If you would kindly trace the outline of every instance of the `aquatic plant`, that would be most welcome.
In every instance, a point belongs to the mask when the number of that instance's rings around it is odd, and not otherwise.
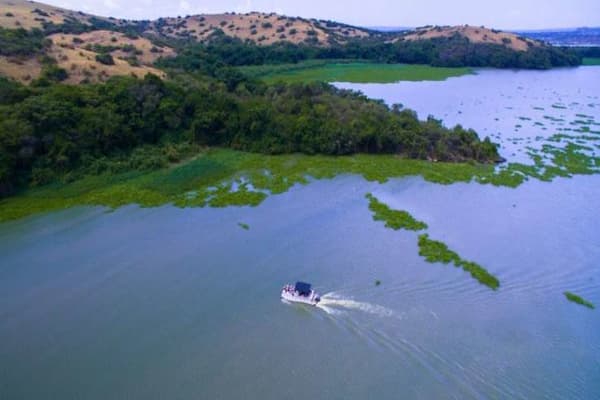
[[[591,309],[595,309],[595,307],[592,303],[573,293],[567,291],[563,293],[567,299],[572,302],[582,305]]]
[[[381,281],[379,280],[375,280],[375,286],[380,286],[381,285]]]
[[[373,213],[373,220],[385,222],[385,226],[391,229],[398,230],[402,229],[416,231],[427,229],[427,224],[421,221],[418,221],[407,212],[402,210],[395,210],[390,208],[385,204],[380,201],[370,193],[365,196],[369,201],[369,208]]]
[[[240,222],[239,221],[238,226],[241,228],[245,230],[249,230],[250,228],[250,226],[249,225],[245,223]]]
[[[591,174],[600,172],[600,158],[591,153],[589,147],[570,142],[561,147],[546,145],[530,154],[534,161],[533,165],[512,163],[498,167],[473,163],[448,163],[405,159],[392,155],[312,156],[297,154],[268,156],[225,149],[214,149],[201,152],[168,168],[148,172],[140,171],[114,173],[108,172],[93,176],[85,176],[72,182],[58,183],[28,190],[14,196],[0,200],[0,222],[24,217],[29,215],[81,205],[104,206],[114,208],[129,204],[137,204],[143,207],[153,207],[171,203],[180,207],[197,207],[256,206],[270,195],[284,193],[296,184],[307,184],[311,179],[329,179],[344,173],[361,175],[368,180],[383,183],[389,179],[410,176],[421,176],[427,181],[440,184],[450,184],[458,182],[474,182],[515,188],[530,178],[549,181],[557,177],[567,177],[577,174]]]
[[[464,270],[470,273],[473,278],[494,290],[498,289],[500,285],[499,280],[478,264],[473,262],[462,259],[457,253],[449,249],[447,245],[442,242],[429,239],[428,234],[421,234],[418,239],[419,253],[427,262],[448,264],[453,263],[456,267],[460,267]]]

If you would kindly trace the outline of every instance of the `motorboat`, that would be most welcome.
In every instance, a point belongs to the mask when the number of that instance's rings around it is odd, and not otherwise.
[[[320,300],[320,295],[315,292],[311,287],[311,284],[303,282],[296,282],[295,285],[287,284],[283,287],[281,294],[281,298],[287,301],[301,303],[316,306]]]

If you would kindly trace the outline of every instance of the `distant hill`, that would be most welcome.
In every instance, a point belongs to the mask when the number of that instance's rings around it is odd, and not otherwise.
[[[114,75],[133,75],[142,77],[148,73],[165,76],[164,72],[151,66],[158,57],[173,55],[174,51],[170,47],[152,44],[149,39],[136,35],[127,35],[114,29],[128,26],[128,21],[97,17],[87,14],[24,0],[0,0],[0,28],[4,28],[0,40],[9,41],[17,45],[21,42],[21,49],[14,50],[0,49],[0,74],[22,82],[29,82],[44,75],[44,71],[57,71],[61,69],[67,72],[63,80],[68,83],[91,82],[103,81]],[[14,33],[14,29],[24,29],[31,32],[26,36]],[[27,49],[23,43],[26,39],[31,45],[38,40],[39,46]]]
[[[221,53],[240,50],[245,56],[240,58],[254,64],[295,61],[312,58],[341,58],[364,59],[383,62],[423,63],[441,66],[486,66],[520,68],[549,68],[553,66],[573,65],[577,61],[537,40],[482,27],[464,26],[428,26],[404,32],[379,30],[357,27],[337,22],[254,12],[242,14],[231,13],[162,18],[152,21],[135,21],[98,16],[24,0],[0,0],[0,74],[23,82],[29,82],[41,78],[74,83],[104,81],[115,75],[145,76],[149,72],[164,78],[165,72],[155,66],[159,58],[169,58],[186,51],[191,64],[196,62],[187,50],[197,44],[213,43],[215,38],[228,38],[236,42],[234,46],[220,46]],[[285,49],[268,50],[282,44],[294,45]],[[263,54],[254,48],[267,49]]]
[[[148,26],[146,33],[172,38],[202,41],[206,40],[217,31],[222,31],[225,35],[251,41],[258,44],[267,45],[279,42],[289,42],[295,44],[306,44],[326,46],[332,44],[342,44],[352,39],[372,36],[373,32],[366,29],[335,22],[284,16],[273,13],[268,14],[255,12],[243,14],[232,13],[190,16],[178,18],[162,18],[152,22]]]
[[[516,51],[528,51],[530,47],[538,47],[542,45],[540,42],[517,35],[513,33],[490,29],[483,27],[477,27],[465,25],[459,26],[429,26],[417,28],[415,30],[404,33],[395,40],[405,40],[412,41],[442,38],[449,38],[455,36],[466,38],[472,43],[501,45]]]

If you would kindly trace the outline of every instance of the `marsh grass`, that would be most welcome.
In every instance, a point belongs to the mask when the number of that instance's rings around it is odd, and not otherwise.
[[[573,293],[566,291],[568,292],[564,292],[565,297],[570,301],[580,305],[582,305],[586,307],[591,309],[595,309],[595,307],[592,303]]]
[[[291,83],[320,81],[331,82],[376,83],[391,83],[401,81],[438,81],[473,73],[470,68],[453,68],[433,67],[426,65],[386,64],[358,62],[339,62],[335,61],[321,62],[312,61],[303,63],[263,67],[244,67],[241,71],[250,76],[258,78],[268,83],[282,82]]]
[[[587,66],[600,66],[600,58],[583,58],[582,63],[582,65]]]

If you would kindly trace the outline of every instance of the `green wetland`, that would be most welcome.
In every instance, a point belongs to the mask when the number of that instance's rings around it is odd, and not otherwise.
[[[499,166],[412,161],[390,156],[263,156],[220,149],[202,152],[161,172],[101,176],[29,191],[0,202],[0,392],[8,398],[291,398],[300,391],[310,398],[380,398],[500,398],[590,399],[600,393],[600,321],[598,311],[585,305],[600,304],[599,150],[600,68],[584,67],[540,72],[483,70],[443,81],[388,84],[337,84],[363,91],[366,95],[415,109],[423,119],[430,114],[450,126],[459,123],[495,140],[508,163]],[[321,306],[313,309],[279,302],[280,285],[297,280],[311,281],[324,296]]]
[[[241,67],[241,71],[248,75],[271,83],[280,81],[289,82],[308,82],[315,81],[338,82],[369,83],[391,83],[401,81],[439,81],[472,73],[472,69],[464,67],[458,68],[434,67],[427,65],[390,64],[367,63],[362,62],[318,61],[314,60],[293,64]]]

